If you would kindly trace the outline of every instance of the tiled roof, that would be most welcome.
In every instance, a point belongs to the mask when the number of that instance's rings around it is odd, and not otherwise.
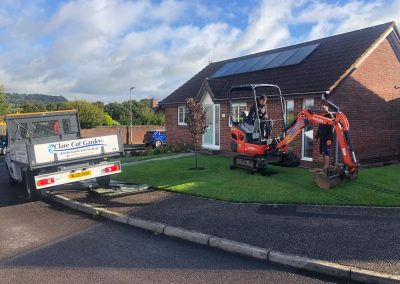
[[[283,51],[294,48],[312,44],[319,44],[318,48],[314,51],[300,64],[245,73],[212,79],[208,79],[208,83],[213,93],[215,99],[223,99],[227,98],[230,87],[236,85],[255,83],[267,83],[279,85],[283,94],[290,94],[321,93],[328,90],[357,60],[368,48],[372,46],[378,38],[395,23],[388,23],[312,41],[254,54],[222,61],[211,63],[163,100],[159,104],[171,104],[184,102],[187,97],[196,97],[205,79],[209,78],[225,64],[232,61]]]

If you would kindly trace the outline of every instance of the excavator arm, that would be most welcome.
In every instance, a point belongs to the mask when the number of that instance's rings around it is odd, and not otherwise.
[[[307,108],[298,113],[297,119],[287,126],[282,132],[280,136],[281,138],[274,148],[283,152],[287,152],[289,143],[307,126],[316,124],[320,125],[322,124],[331,125],[333,128],[337,137],[340,150],[342,154],[344,163],[346,167],[344,171],[347,176],[352,176],[358,171],[358,165],[350,137],[349,128],[349,123],[344,113],[340,112],[333,113],[332,117],[326,117],[325,115],[329,113],[323,110]]]

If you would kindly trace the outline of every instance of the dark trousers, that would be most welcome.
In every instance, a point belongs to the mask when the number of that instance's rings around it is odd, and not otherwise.
[[[272,130],[272,121],[270,120],[261,120],[260,122],[261,134],[263,138],[268,139],[270,138]]]

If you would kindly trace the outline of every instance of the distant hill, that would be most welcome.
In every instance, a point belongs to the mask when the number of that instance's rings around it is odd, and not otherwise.
[[[55,96],[40,94],[25,94],[11,93],[7,93],[5,94],[10,104],[16,106],[21,106],[25,103],[30,102],[34,102],[46,104],[51,103],[65,102],[69,101],[64,97],[62,96]]]

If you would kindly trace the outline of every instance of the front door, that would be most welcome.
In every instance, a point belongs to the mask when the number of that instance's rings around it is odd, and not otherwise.
[[[215,149],[219,149],[220,145],[220,123],[219,119],[220,111],[220,107],[217,103],[212,105],[204,105],[204,107],[206,114],[206,125],[207,127],[205,132],[203,136],[203,140],[202,147],[205,148]]]

